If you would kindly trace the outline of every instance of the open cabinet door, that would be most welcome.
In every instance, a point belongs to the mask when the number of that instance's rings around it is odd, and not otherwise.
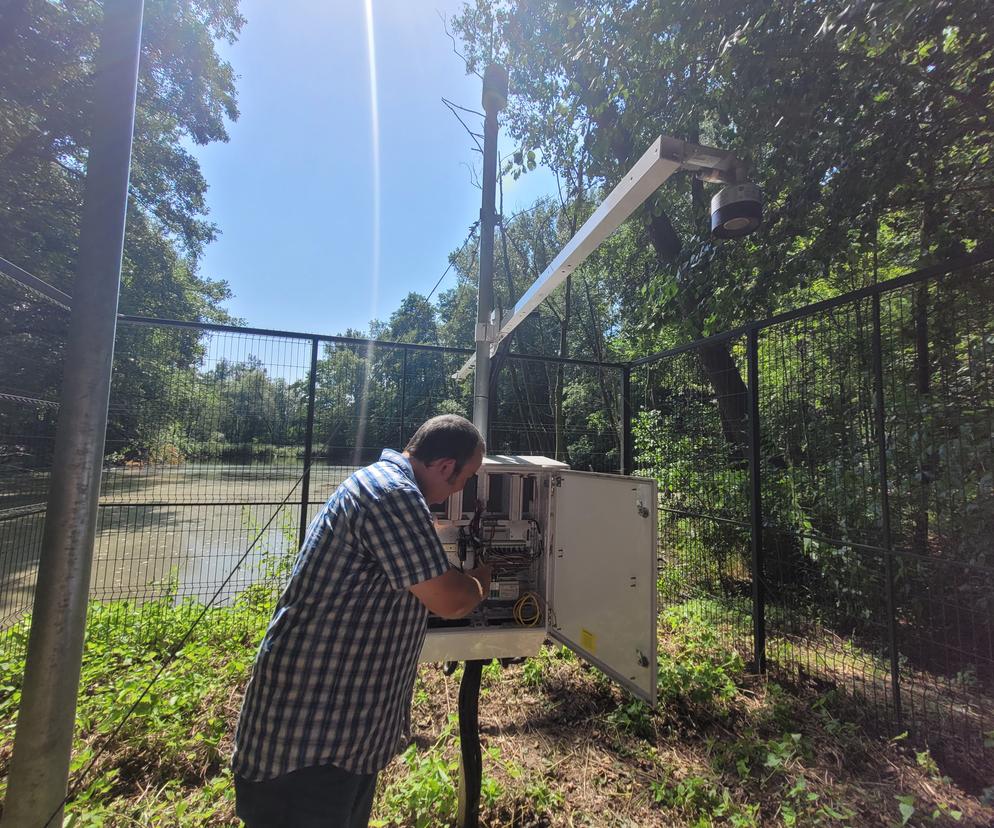
[[[571,471],[558,472],[551,497],[550,634],[653,706],[656,699],[656,554],[657,509],[656,482],[646,479]]]

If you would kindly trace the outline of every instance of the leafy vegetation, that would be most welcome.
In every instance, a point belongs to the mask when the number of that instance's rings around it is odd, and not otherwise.
[[[748,160],[767,201],[764,229],[743,243],[714,246],[708,239],[706,185],[683,177],[671,182],[515,333],[495,359],[492,449],[552,455],[580,469],[616,470],[621,446],[618,372],[514,360],[508,350],[620,362],[978,249],[989,242],[994,65],[991,14],[982,0],[857,4],[828,0],[548,3],[531,0],[474,0],[453,21],[470,69],[496,59],[512,67],[512,100],[503,125],[520,149],[501,163],[504,177],[547,165],[561,181],[561,195],[501,221],[497,243],[497,305],[508,309],[660,132],[731,149]],[[941,752],[864,740],[841,693],[800,683],[791,692],[748,676],[742,654],[729,645],[748,625],[748,444],[743,342],[713,341],[641,374],[634,436],[639,469],[660,482],[665,560],[658,712],[618,693],[607,679],[558,649],[485,677],[486,817],[494,824],[633,823],[643,825],[989,825],[992,814],[940,770]],[[994,346],[990,273],[979,269],[968,278],[907,288],[884,300],[885,427],[893,544],[907,553],[893,567],[894,598],[904,672],[924,671],[926,692],[989,688],[994,518],[990,353]],[[760,342],[766,535],[768,599],[782,614],[770,642],[784,662],[815,663],[823,678],[883,660],[882,531],[869,306],[859,304],[769,332]],[[238,116],[233,73],[213,44],[236,38],[242,24],[236,0],[147,3],[122,311],[224,322],[227,287],[200,273],[199,256],[216,232],[204,213],[205,182],[183,143],[225,140],[225,120]],[[19,0],[0,9],[0,253],[71,293],[99,3]],[[120,326],[107,461],[177,465],[189,460],[286,460],[299,455],[307,427],[307,344],[294,370],[257,353],[230,355],[225,339],[190,330]],[[216,611],[110,743],[71,808],[78,825],[232,823],[226,741],[266,611],[262,593],[251,592],[233,607]],[[338,343],[321,346],[315,378],[316,456],[345,465],[402,442],[417,423],[436,412],[468,412],[471,389],[448,379],[463,356]],[[74,770],[95,758],[199,607],[167,600],[94,605],[90,619]],[[384,777],[375,815],[381,824],[430,825],[452,820],[456,741],[451,722],[453,681],[426,669],[416,687],[416,740]],[[0,389],[46,400],[56,395],[64,314],[2,286]],[[413,292],[389,318],[345,335],[466,348],[473,343],[479,240],[472,234],[450,257],[457,282],[434,302]],[[54,414],[43,404],[0,411],[0,456],[30,470],[46,466]],[[19,695],[19,664],[0,663],[0,761],[6,763]],[[23,652],[25,625],[6,630],[0,652]],[[821,635],[837,649],[815,651]]]
[[[205,2],[146,2],[120,305],[122,312],[195,320],[230,321],[221,304],[230,294],[227,284],[200,273],[199,258],[218,230],[206,217],[206,182],[185,144],[227,140],[225,123],[238,117],[233,68],[216,53],[215,40],[235,41],[243,22],[236,0],[209,0]],[[0,8],[0,254],[71,295],[86,165],[94,59],[103,9],[97,0],[53,4],[44,0],[17,0]],[[67,318],[64,310],[11,289],[5,282],[0,307],[0,339],[6,358],[0,370],[0,385],[7,391],[45,400],[57,399]],[[114,382],[119,394],[163,393],[175,370],[195,364],[202,353],[196,333],[171,338],[151,329],[122,330],[119,345],[143,348],[157,357],[141,371],[127,361],[118,361]],[[3,410],[3,434],[21,436],[12,446],[6,436],[0,454],[14,453],[21,465],[43,466],[51,451],[44,440],[30,441],[38,432],[38,420],[54,417],[52,410]],[[133,425],[111,413],[110,439],[138,439]]]
[[[994,814],[944,776],[931,754],[896,740],[888,744],[862,736],[859,728],[847,721],[840,696],[797,694],[750,677],[737,653],[724,649],[705,619],[709,609],[698,603],[671,609],[663,617],[659,667],[660,706],[655,711],[618,691],[610,681],[562,648],[547,648],[523,665],[490,669],[480,708],[484,749],[483,824],[570,825],[803,826],[984,825]],[[176,826],[233,825],[233,786],[227,762],[234,723],[258,638],[268,618],[266,593],[251,591],[231,607],[217,610],[197,630],[121,730],[121,719],[201,608],[168,600],[140,606],[115,603],[91,605],[73,765],[74,774],[98,758],[67,810],[75,826]],[[447,677],[428,664],[419,673],[413,710],[414,740],[383,773],[371,825],[423,827],[454,824],[458,767],[455,709],[459,676]],[[0,662],[0,768],[9,760],[20,679],[18,664]],[[26,634],[26,624],[5,632],[1,652]]]

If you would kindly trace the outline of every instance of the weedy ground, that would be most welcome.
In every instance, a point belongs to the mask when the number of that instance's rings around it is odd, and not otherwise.
[[[749,674],[739,654],[723,648],[698,608],[691,604],[666,611],[660,618],[659,701],[655,712],[564,649],[547,647],[537,658],[504,668],[496,663],[484,668],[480,720],[484,759],[481,825],[495,826],[994,826],[994,787],[966,790],[946,775],[927,746],[867,733],[857,723],[860,708],[839,695],[802,686],[787,688]],[[235,826],[232,782],[226,765],[242,690],[268,612],[250,596],[234,607],[216,612],[196,633],[122,726],[122,718],[201,609],[194,604],[95,605],[91,608],[73,764],[74,780],[93,762],[67,807],[67,824],[78,826]],[[375,826],[446,826],[454,824],[458,775],[457,699],[460,675],[445,676],[437,666],[425,665],[418,676],[413,703],[413,742],[382,774],[373,816]],[[7,774],[19,696],[20,663],[0,660],[0,773]],[[21,652],[27,625],[4,632],[0,652]],[[120,619],[138,614],[143,623],[122,628]]]

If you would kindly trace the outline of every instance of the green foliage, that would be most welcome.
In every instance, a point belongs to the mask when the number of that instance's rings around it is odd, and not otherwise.
[[[692,826],[703,828],[712,825],[715,821],[724,822],[737,828],[749,828],[760,825],[758,804],[741,805],[735,802],[729,790],[714,781],[701,776],[689,776],[678,780],[668,776],[664,779],[651,782],[650,787],[655,803],[662,807],[678,811],[689,819]]]
[[[106,748],[66,813],[78,825],[115,824],[115,818],[134,820],[141,824],[161,824],[169,813],[183,813],[185,825],[206,824],[230,796],[231,783],[222,743],[230,734],[231,723],[225,709],[231,697],[247,680],[255,654],[255,645],[269,618],[271,600],[264,602],[252,592],[232,606],[211,611],[146,694],[148,684],[203,610],[203,605],[193,601],[174,602],[173,596],[139,605],[129,602],[90,602],[77,709],[73,769],[79,773],[102,748]],[[15,713],[21,701],[22,662],[11,660],[0,663],[0,751],[8,752],[13,741]],[[151,795],[134,802],[118,796],[126,785],[121,774],[139,769],[143,785],[151,786]],[[1,634],[0,651],[20,653],[30,624],[29,618]],[[191,789],[189,779],[202,781]]]
[[[382,793],[376,816],[384,824],[398,823],[411,825],[415,828],[423,828],[448,822],[454,818],[456,809],[456,785],[458,778],[458,759],[451,749],[456,740],[454,734],[456,721],[453,716],[444,727],[434,745],[422,752],[412,743],[401,756],[408,769],[407,774],[386,788]]]
[[[206,183],[187,145],[227,140],[225,122],[238,117],[233,68],[215,50],[216,40],[235,41],[243,23],[236,0],[157,2],[145,6],[120,305],[122,312],[192,320],[231,321],[220,305],[229,295],[227,284],[201,276],[198,261],[205,245],[218,234],[206,217]],[[69,3],[21,0],[0,9],[0,250],[3,256],[72,295],[93,99],[93,70],[102,17],[102,4],[94,0]],[[45,399],[58,399],[67,316],[62,309],[5,288],[11,299],[0,303],[0,340],[5,356],[0,386]],[[195,364],[200,336],[191,330],[176,336],[151,329],[120,331],[119,351],[139,347],[150,357],[145,368],[119,358],[115,368],[115,396],[123,393],[132,406],[111,409],[108,445],[110,452],[125,450],[141,431],[130,410],[142,393],[162,399],[172,372]],[[5,414],[5,433],[20,433],[31,424],[31,415]],[[45,462],[27,445],[27,466]],[[178,457],[170,448],[164,459]]]
[[[711,708],[720,713],[737,694],[737,681],[744,675],[745,667],[741,654],[724,646],[713,627],[706,620],[709,609],[705,602],[693,601],[664,611],[661,616],[671,647],[661,650],[658,657],[658,695],[660,705],[679,704]]]
[[[423,751],[415,744],[410,745],[401,756],[408,770],[402,777],[390,783],[380,792],[374,812],[373,826],[402,825],[418,828],[447,824],[455,818],[457,805],[458,759],[457,717],[453,714],[449,718],[433,744]],[[481,802],[484,807],[491,807],[504,797],[506,792],[498,780],[485,772],[481,787]],[[499,749],[492,747],[486,750],[484,769],[495,764],[501,765],[513,780],[521,775],[520,768],[501,758]]]
[[[233,725],[232,700],[244,684],[272,601],[252,590],[234,605],[216,611],[200,627],[115,739],[69,807],[67,821],[74,826],[130,825],[192,826],[233,823],[233,786],[222,741]],[[711,768],[666,767],[654,747],[667,729],[656,726],[663,716],[673,723],[674,709],[694,697],[693,728],[706,728],[705,711],[720,712],[746,698],[726,699],[711,672],[680,685],[679,695],[655,713],[640,702],[626,699],[602,718],[627,746],[632,736],[652,740],[638,755],[634,779],[649,779],[642,790],[666,820],[697,826],[728,825],[855,826],[855,812],[815,781],[816,739],[805,728],[828,726],[828,699],[815,700],[815,718],[797,722],[805,703],[771,684],[762,705],[769,711],[755,719],[756,727],[743,729],[726,718],[718,730],[702,737],[695,751],[710,758]],[[91,605],[72,767],[75,774],[88,764],[202,608],[198,605],[165,599],[140,606],[119,603]],[[388,774],[378,794],[371,826],[432,826],[449,824],[455,819],[458,770],[457,720],[452,714],[426,748],[413,743],[402,755],[403,772]],[[493,743],[485,747],[482,805],[493,815],[524,806],[537,818],[557,814],[567,795],[555,776],[524,769]],[[697,600],[664,614],[665,640],[677,639],[681,659],[690,677],[703,675],[692,663],[720,657],[722,641],[708,621],[715,608]],[[960,810],[944,800],[933,803],[901,793],[894,802],[895,825],[908,813],[906,824],[953,824],[963,818]],[[19,663],[0,664],[0,757],[9,751],[20,684]],[[580,669],[573,654],[560,648],[545,648],[535,661],[550,669]],[[28,622],[3,632],[0,653],[23,644]],[[423,676],[415,687],[415,705],[433,704]],[[728,683],[739,677],[740,667],[726,656],[723,670]],[[931,775],[934,771],[930,754],[921,751],[916,760]],[[560,767],[566,758],[554,753],[546,758]]]
[[[482,684],[485,686],[493,685],[501,680],[503,675],[503,668],[499,660],[494,659],[483,667],[481,674]]]
[[[536,689],[545,685],[555,662],[559,661],[566,662],[574,662],[578,659],[573,651],[562,645],[555,647],[544,645],[535,657],[526,659],[521,669],[521,683],[526,687]]]
[[[706,188],[684,176],[666,185],[647,208],[645,224],[629,226],[628,258],[616,257],[616,270],[624,320],[640,338],[674,329],[692,337],[714,333],[770,310],[809,301],[893,271],[924,251],[961,251],[982,238],[990,219],[990,204],[977,204],[962,183],[985,190],[992,181],[974,162],[989,157],[991,89],[990,32],[983,0],[936,4],[852,6],[836,1],[756,0],[715,8],[706,2],[549,4],[525,0],[476,0],[453,19],[473,70],[495,60],[513,68],[506,128],[520,144],[514,172],[526,173],[532,151],[574,190],[618,182],[659,132],[730,149],[751,162],[752,174],[765,192],[767,219],[762,233],[745,242],[715,248],[706,243],[708,220]]]
[[[537,813],[543,814],[561,807],[563,800],[563,794],[550,788],[548,784],[542,779],[536,779],[528,783],[525,788],[525,795]]]
[[[607,716],[607,721],[616,727],[622,732],[646,740],[652,740],[656,734],[651,709],[642,700],[631,700],[621,704]]]

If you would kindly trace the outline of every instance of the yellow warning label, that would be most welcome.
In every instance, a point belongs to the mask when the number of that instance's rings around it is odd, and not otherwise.
[[[582,648],[586,650],[592,654],[596,654],[596,637],[593,633],[586,629],[581,628],[580,643]]]

